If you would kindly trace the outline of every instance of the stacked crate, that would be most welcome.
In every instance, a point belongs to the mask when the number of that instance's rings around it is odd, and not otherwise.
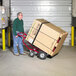
[[[60,28],[47,21],[43,19],[36,19],[33,23],[31,28],[30,29],[26,38],[26,40],[30,42],[32,44],[39,48],[48,54],[52,56],[53,56],[59,52],[66,37],[67,37],[68,33],[63,30]]]

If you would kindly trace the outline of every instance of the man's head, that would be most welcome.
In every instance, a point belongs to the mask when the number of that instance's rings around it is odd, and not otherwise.
[[[17,16],[19,19],[20,21],[23,17],[23,16],[22,12],[19,12],[18,11]]]

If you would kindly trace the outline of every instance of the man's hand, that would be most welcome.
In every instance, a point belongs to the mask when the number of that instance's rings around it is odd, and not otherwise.
[[[19,35],[16,35],[16,39],[18,36]]]

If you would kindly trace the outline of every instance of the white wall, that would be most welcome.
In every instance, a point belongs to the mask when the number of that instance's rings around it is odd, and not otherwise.
[[[68,36],[64,43],[64,45],[69,45],[71,41],[71,35],[70,37],[71,31],[71,12],[72,14],[71,9],[71,4],[72,6],[71,1],[72,0],[11,0],[11,18],[12,22],[17,16],[16,16],[18,12],[21,12],[19,11],[23,12],[24,27],[25,31],[25,32],[29,31],[30,28],[34,20],[34,19],[41,18],[39,19],[43,18],[49,21],[50,22],[51,22],[57,26],[58,26],[64,30],[68,32]]]

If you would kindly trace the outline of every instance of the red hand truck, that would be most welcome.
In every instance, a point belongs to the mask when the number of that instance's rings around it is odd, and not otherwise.
[[[26,46],[26,47],[29,50],[29,55],[30,57],[34,57],[35,54],[37,54],[37,57],[43,60],[43,59],[46,59],[47,56],[47,53],[44,52],[45,52],[38,48],[39,48],[31,44],[31,43],[26,40],[26,36],[28,35],[26,33],[23,33],[21,32],[21,33],[17,33],[18,36],[22,37],[22,41],[24,45]],[[29,44],[28,46],[27,43],[24,42],[25,39]],[[30,45],[30,46],[29,45]],[[30,47],[31,46],[31,47]]]

